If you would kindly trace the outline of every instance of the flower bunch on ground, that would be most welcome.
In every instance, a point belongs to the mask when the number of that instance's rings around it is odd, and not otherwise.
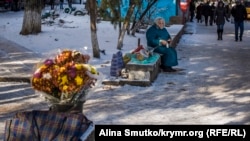
[[[90,57],[89,55],[83,54],[78,51],[72,50],[64,50],[52,59],[47,59],[43,62],[39,64],[32,76],[31,82],[34,89],[45,93],[60,100],[71,98],[77,93],[84,89],[91,88],[96,81],[96,75],[98,75],[98,72],[94,66],[88,64]]]

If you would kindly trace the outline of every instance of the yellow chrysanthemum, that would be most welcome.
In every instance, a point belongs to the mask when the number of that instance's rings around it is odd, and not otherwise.
[[[60,67],[60,72],[63,72],[67,69],[65,67]]]
[[[63,75],[61,78],[61,82],[60,85],[63,85],[69,82],[68,81],[67,75]]]
[[[67,91],[68,87],[67,85],[64,85],[62,89],[62,91]]]
[[[43,64],[40,68],[41,69],[45,69],[49,67]]]
[[[80,64],[75,64],[75,68],[78,70],[82,70],[83,68],[84,67]]]
[[[33,83],[35,83],[40,80],[37,78],[33,78]]]
[[[83,84],[83,80],[78,74],[75,79],[76,84],[78,85],[82,85]]]

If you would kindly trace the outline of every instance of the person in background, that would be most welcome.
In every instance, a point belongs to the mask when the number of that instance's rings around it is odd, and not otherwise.
[[[230,17],[231,15],[231,9],[228,3],[226,2],[224,3],[226,12],[227,13],[227,17]]]
[[[202,10],[203,4],[201,3],[197,6],[196,11],[196,15],[197,23],[202,23]]]
[[[60,0],[60,8],[61,10],[65,8],[63,8],[64,1],[65,0]]]
[[[18,6],[19,0],[13,0],[13,7],[12,5],[13,11],[19,11],[19,7]]]
[[[216,8],[214,16],[216,25],[217,25],[217,30],[218,40],[223,40],[222,37],[224,28],[225,20],[226,19],[229,23],[229,20],[227,16],[226,10],[224,6],[224,3],[221,1],[219,1],[218,4],[217,8]]]
[[[195,11],[196,7],[194,1],[192,0],[190,2],[189,8],[190,16],[190,22],[193,22],[194,14],[195,16]]]
[[[171,42],[171,37],[169,33],[165,27],[165,20],[161,17],[159,17],[155,19],[154,23],[151,27],[150,26],[146,32],[147,47],[152,48],[155,53],[158,53],[162,55],[161,58],[161,69],[165,72],[175,72],[176,70],[171,67],[174,66],[178,65],[177,57],[177,53],[174,47],[169,46]]]
[[[208,0],[203,6],[202,11],[202,13],[205,19],[205,24],[207,27],[209,18],[211,11],[210,13],[211,9],[211,5],[210,7],[209,2]]]
[[[74,0],[68,0],[68,7],[71,9],[73,9],[72,5],[73,1]]]
[[[209,22],[210,26],[212,26],[214,22],[214,18],[215,10],[216,6],[215,8],[215,3],[212,3],[211,8]]]
[[[55,0],[50,0],[51,11],[52,10],[54,10],[55,2]]]
[[[242,5],[240,0],[236,0],[236,5],[232,8],[231,13],[234,18],[235,34],[235,40],[237,43],[238,39],[239,36],[239,40],[242,41],[242,38],[244,30],[244,20],[248,19],[247,18],[247,12],[245,6]],[[238,31],[240,28],[240,34],[238,37]]]
[[[5,6],[4,4],[5,9],[10,9],[11,11],[13,4],[13,0],[5,0]]]

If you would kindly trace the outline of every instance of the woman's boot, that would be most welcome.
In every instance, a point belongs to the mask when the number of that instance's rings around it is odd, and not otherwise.
[[[220,39],[223,40],[222,37],[223,33],[223,29],[221,29],[220,32]]]
[[[217,31],[218,39],[216,40],[220,40],[220,30],[218,28]]]

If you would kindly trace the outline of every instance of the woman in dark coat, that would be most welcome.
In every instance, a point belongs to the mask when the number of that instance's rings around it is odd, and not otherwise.
[[[202,23],[202,8],[203,4],[201,3],[197,6],[196,11],[196,15],[197,23],[200,23],[198,22]]]
[[[205,24],[207,27],[209,18],[211,11],[211,6],[209,5],[209,1],[205,3],[202,8],[202,15],[204,16],[205,22]]]
[[[229,23],[229,20],[227,16],[226,10],[224,6],[224,4],[221,0],[220,2],[219,0],[218,5],[215,11],[215,22],[217,26],[217,30],[218,40],[222,40],[223,30],[224,30],[225,18]]]
[[[195,11],[196,7],[194,1],[192,0],[191,1],[189,5],[190,18],[190,22],[193,22],[194,14],[195,16]]]
[[[146,35],[147,42],[147,46],[153,48],[154,50],[154,52],[161,54],[161,68],[162,68],[164,72],[175,72],[176,70],[171,67],[174,66],[178,65],[177,58],[177,53],[174,47],[170,47],[168,46],[171,41],[171,37],[169,33],[165,27],[165,21],[163,18],[159,17],[158,19],[157,17],[153,25],[147,30]]]

